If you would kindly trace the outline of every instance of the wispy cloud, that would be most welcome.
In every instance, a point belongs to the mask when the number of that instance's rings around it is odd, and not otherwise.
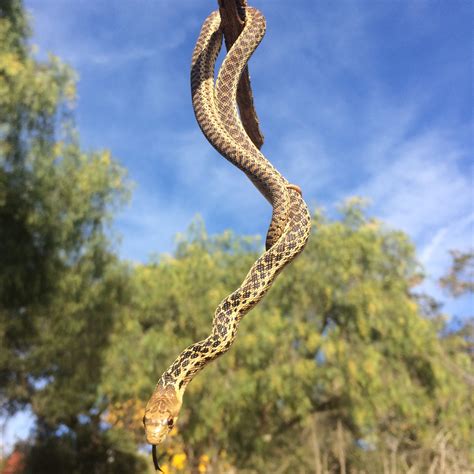
[[[122,66],[128,62],[134,62],[145,59],[165,57],[185,42],[196,21],[191,15],[185,15],[186,11],[194,7],[188,2],[179,2],[172,8],[163,8],[162,2],[149,2],[145,0],[136,0],[133,5],[133,12],[129,9],[133,4],[125,0],[119,0],[112,5],[102,0],[94,2],[81,1],[77,2],[50,0],[28,0],[26,6],[32,17],[36,32],[36,40],[40,39],[40,50],[43,54],[52,51],[77,68],[103,66]]]
[[[156,54],[156,50],[144,48],[137,48],[139,49],[134,49],[122,51],[114,51],[109,53],[105,52],[101,53],[97,52],[83,56],[80,60],[85,61],[83,60],[89,61],[97,65],[108,65],[112,64],[118,66],[123,66],[124,63],[150,58]]]
[[[465,297],[458,301],[452,300],[439,288],[438,279],[448,272],[451,262],[449,250],[453,249],[468,250],[474,247],[474,209],[472,172],[469,163],[469,152],[455,132],[434,127],[428,131],[412,133],[418,123],[410,113],[408,120],[400,120],[406,127],[397,127],[393,133],[387,132],[367,145],[368,178],[348,193],[368,196],[374,204],[373,212],[391,227],[404,230],[416,244],[420,261],[424,267],[427,278],[419,289],[443,302],[448,314],[469,316],[472,312],[472,297]],[[418,104],[421,110],[416,111],[421,115],[422,107]]]
[[[464,152],[442,132],[434,130],[399,142],[386,151],[385,156],[381,156],[375,165],[369,180],[357,189],[357,193],[370,196],[376,204],[376,208],[383,218],[393,225],[401,228],[410,233],[417,240],[427,232],[432,233],[446,224],[469,213],[472,205],[470,177],[460,168],[465,156]]]
[[[430,241],[426,245],[423,249],[420,255],[420,259],[422,263],[436,269],[438,275],[442,272],[446,272],[447,267],[446,263],[447,257],[445,253],[447,248],[450,250],[460,249],[465,251],[472,248],[474,236],[474,212],[467,216],[454,221],[438,230]]]

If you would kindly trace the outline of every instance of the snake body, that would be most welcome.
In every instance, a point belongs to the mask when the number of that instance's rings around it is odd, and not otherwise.
[[[216,85],[214,83],[214,67],[222,42],[222,35],[219,12],[214,12],[205,20],[195,47],[192,60],[191,85],[194,111],[199,125],[207,139],[223,156],[247,175],[273,206],[272,221],[267,235],[266,250],[254,263],[238,289],[223,299],[215,311],[211,333],[208,337],[184,349],[159,380],[145,410],[144,422],[147,442],[153,445],[161,443],[175,424],[182,404],[184,391],[193,377],[209,363],[227,351],[235,339],[240,321],[266,294],[279,272],[302,251],[309,237],[311,222],[310,214],[298,188],[289,184],[253,144],[246,134],[238,116],[236,105],[236,93],[239,77],[249,58],[263,37],[265,30],[265,20],[259,11],[247,6],[245,27],[223,62]]]

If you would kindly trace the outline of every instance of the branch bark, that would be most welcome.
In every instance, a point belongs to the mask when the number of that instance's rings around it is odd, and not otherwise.
[[[246,67],[243,72],[238,86],[237,95],[237,101],[243,126],[254,144],[260,149],[264,142],[264,138],[260,129],[258,117],[255,110],[248,67]],[[229,51],[244,27],[245,21],[245,8],[247,5],[247,0],[218,0],[223,29],[224,37],[227,51]]]

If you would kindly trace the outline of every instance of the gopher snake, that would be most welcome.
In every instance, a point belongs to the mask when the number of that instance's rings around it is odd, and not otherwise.
[[[259,302],[269,289],[279,272],[303,250],[310,233],[311,220],[309,212],[298,187],[289,184],[275,169],[253,144],[245,132],[238,116],[236,105],[236,91],[239,77],[249,58],[263,37],[265,30],[265,19],[257,9],[247,7],[245,27],[223,62],[217,81],[214,86],[214,67],[222,42],[222,34],[219,11],[214,12],[205,20],[195,47],[192,60],[191,81],[193,105],[197,121],[206,138],[223,156],[247,175],[273,206],[273,214],[266,241],[266,250],[255,262],[239,288],[222,300],[215,312],[211,334],[205,339],[186,348],[162,375],[146,407],[144,421],[147,442],[155,446],[162,442],[174,425],[181,407],[185,389],[194,376],[209,363],[227,351],[235,339],[239,323],[243,316]]]

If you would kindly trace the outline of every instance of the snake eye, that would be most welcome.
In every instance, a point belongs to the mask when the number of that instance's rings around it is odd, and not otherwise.
[[[172,428],[174,424],[174,421],[172,417],[170,417],[169,419],[168,417],[167,424],[169,428]]]

